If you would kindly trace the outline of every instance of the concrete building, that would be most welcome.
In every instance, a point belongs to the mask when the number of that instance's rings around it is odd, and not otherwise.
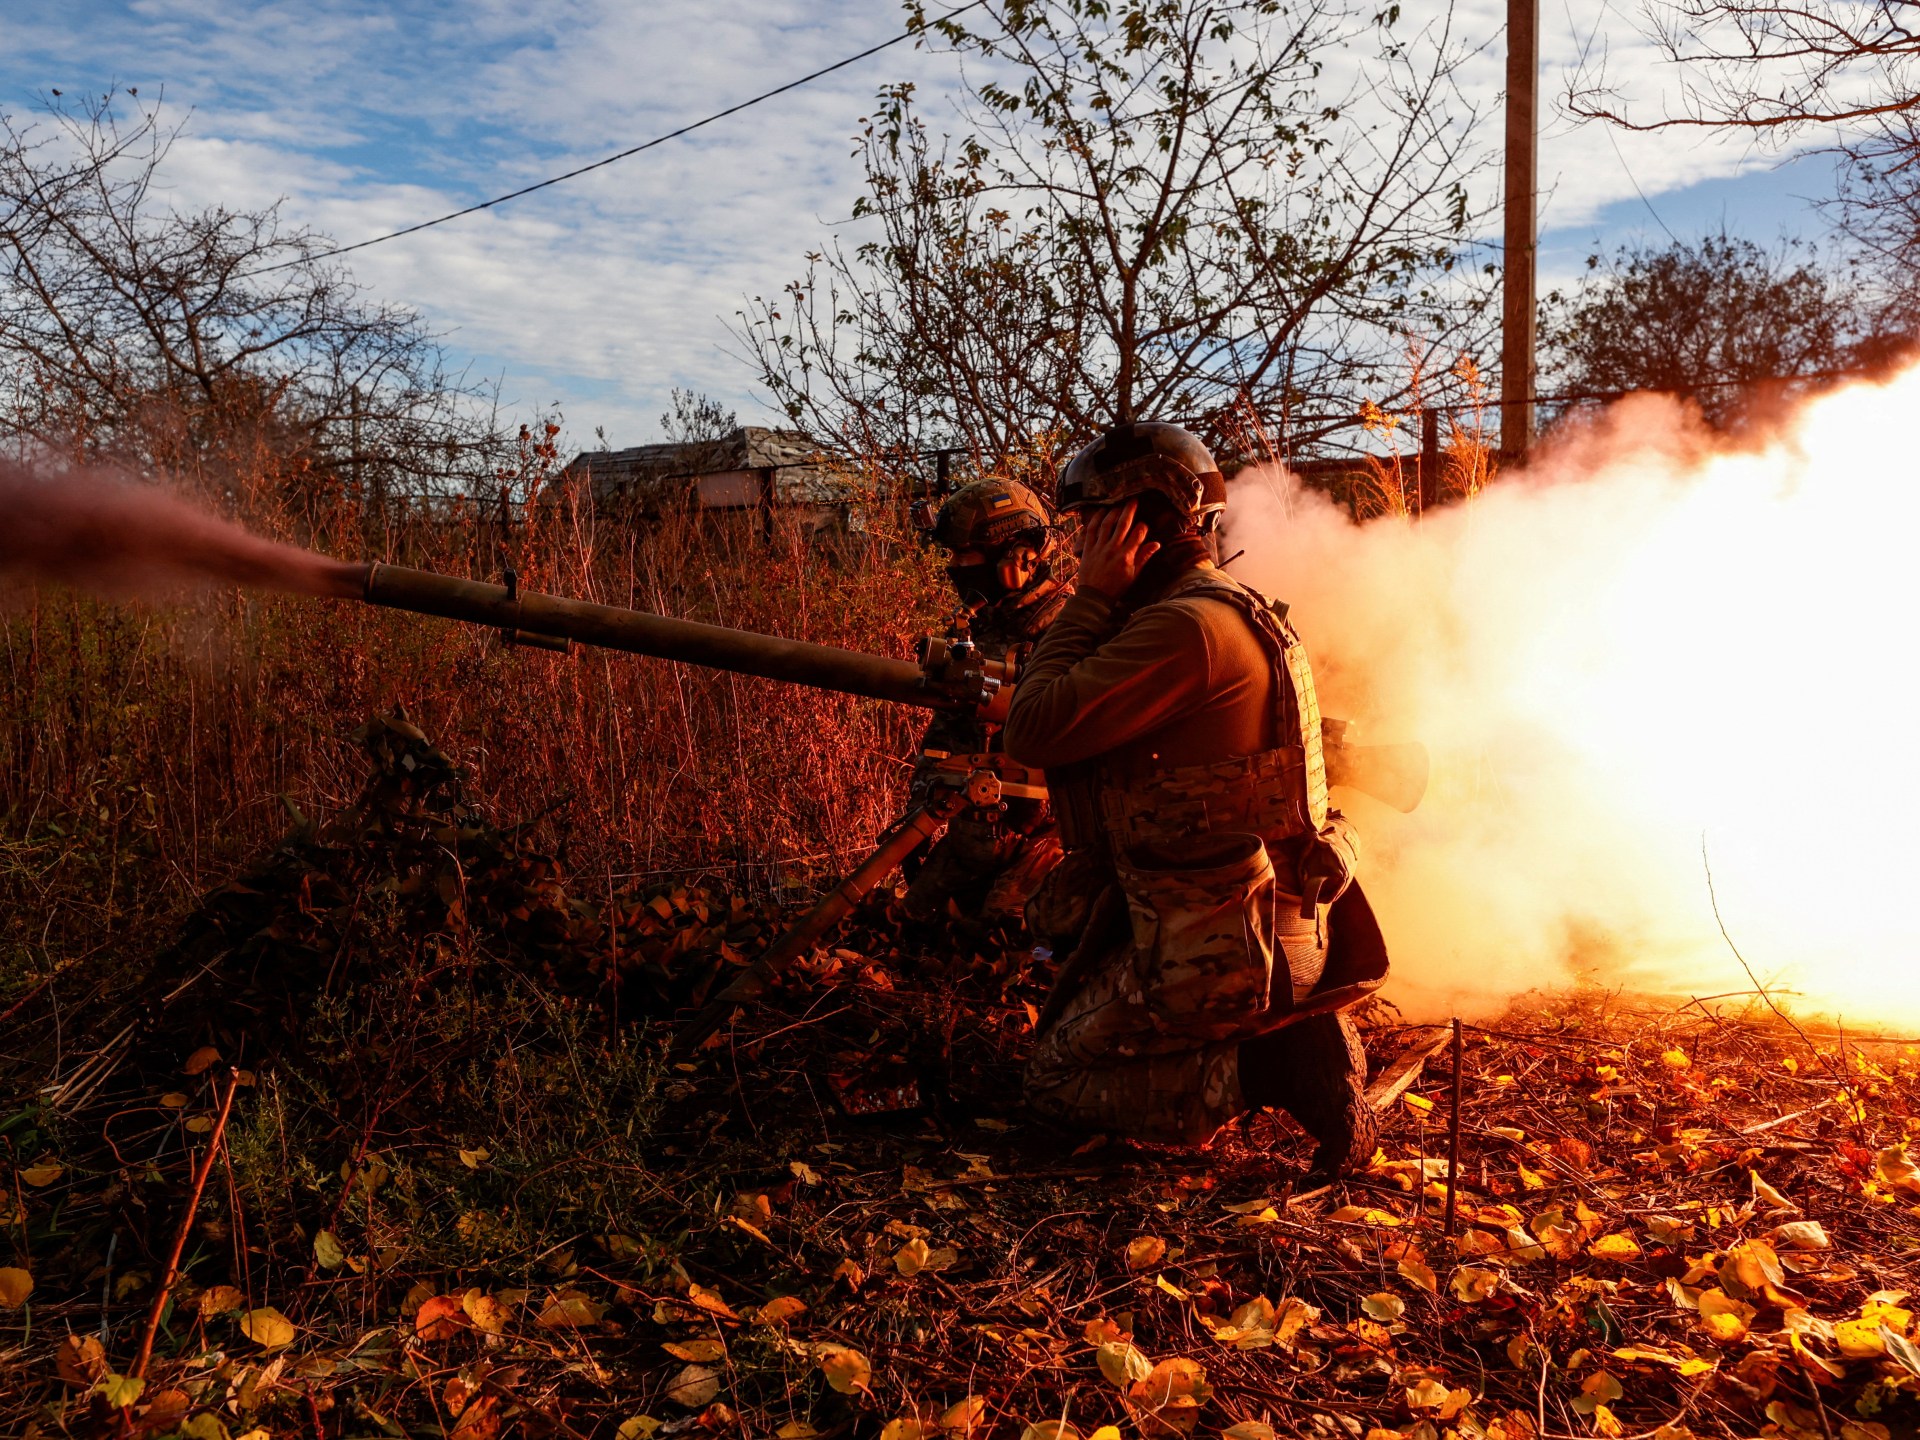
[[[836,464],[805,432],[748,426],[711,441],[658,443],[615,450],[583,451],[566,467],[562,478],[584,484],[594,508],[610,513],[629,508],[653,509],[677,504],[715,511],[763,511],[770,519],[777,510],[806,529],[863,530],[872,487],[865,478]]]

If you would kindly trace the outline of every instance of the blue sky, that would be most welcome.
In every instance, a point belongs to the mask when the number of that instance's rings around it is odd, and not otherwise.
[[[897,0],[559,0],[555,3],[284,0],[11,0],[0,13],[0,108],[22,119],[53,86],[72,96],[116,82],[189,122],[166,171],[177,204],[251,207],[284,198],[287,215],[350,243],[457,207],[631,145],[878,42],[902,27]],[[353,257],[354,271],[377,297],[417,307],[476,375],[497,378],[511,407],[560,406],[572,439],[587,444],[598,426],[616,446],[652,440],[673,386],[699,388],[766,422],[727,326],[746,297],[779,289],[844,219],[858,191],[852,139],[878,85],[908,78],[933,98],[954,88],[955,62],[902,45],[767,105],[568,185]],[[1808,202],[1827,189],[1826,163],[1816,157],[1785,166],[1736,142],[1689,136],[1613,134],[1554,115],[1543,129],[1543,287],[1574,277],[1595,249],[1726,227],[1765,243],[1822,229]],[[1605,43],[1613,76],[1657,103],[1665,77],[1613,10],[1576,31],[1568,4],[1543,5],[1543,95],[1557,95],[1567,69]],[[1500,82],[1500,0],[1460,0],[1455,28],[1487,40],[1467,75],[1489,106]]]

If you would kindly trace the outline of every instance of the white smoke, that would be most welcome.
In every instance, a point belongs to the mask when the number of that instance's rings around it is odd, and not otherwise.
[[[1367,881],[1396,960],[1391,996],[1420,1017],[1495,1009],[1522,992],[1585,978],[1635,991],[1698,996],[1752,988],[1717,926],[1701,849],[1705,843],[1721,918],[1762,980],[1798,992],[1800,1010],[1837,1012],[1851,1025],[1920,1023],[1920,910],[1910,900],[1920,868],[1920,736],[1915,631],[1920,615],[1920,485],[1905,423],[1920,411],[1920,374],[1858,386],[1817,399],[1760,449],[1717,450],[1678,406],[1648,397],[1617,406],[1596,426],[1461,506],[1355,526],[1324,497],[1271,470],[1236,480],[1223,550],[1247,549],[1231,571],[1291,605],[1315,661],[1324,713],[1360,720],[1362,742],[1421,738],[1435,755],[1434,785],[1420,811],[1406,817],[1350,792],[1335,792],[1369,844]]]

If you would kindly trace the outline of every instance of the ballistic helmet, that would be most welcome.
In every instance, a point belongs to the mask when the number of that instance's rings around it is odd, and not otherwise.
[[[1164,496],[1182,516],[1199,528],[1207,528],[1208,518],[1225,510],[1225,479],[1208,450],[1192,433],[1176,425],[1162,422],[1130,422],[1117,425],[1076,454],[1067,466],[1057,491],[1061,510],[1114,504],[1152,492]]]
[[[960,488],[941,507],[931,529],[932,540],[955,552],[991,552],[1030,534],[1034,549],[1046,551],[1054,520],[1043,501],[1028,487],[1012,480],[982,479]]]

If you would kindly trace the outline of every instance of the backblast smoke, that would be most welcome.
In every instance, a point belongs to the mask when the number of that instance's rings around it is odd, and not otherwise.
[[[10,580],[54,581],[118,596],[208,582],[224,582],[318,596],[357,597],[362,576],[360,569],[296,547],[262,539],[155,486],[92,471],[38,471],[14,462],[0,461],[0,584]]]
[[[1636,991],[1700,997],[1754,989],[1732,948],[1797,1011],[1837,1015],[1849,1026],[1920,1025],[1920,743],[1916,743],[1920,501],[1906,422],[1920,410],[1920,370],[1881,384],[1859,384],[1810,401],[1763,447],[1741,451],[1714,442],[1675,404],[1648,396],[1618,405],[1588,430],[1462,506],[1360,525],[1280,471],[1242,476],[1233,487],[1225,551],[1248,547],[1233,572],[1292,604],[1315,659],[1325,713],[1359,717],[1362,742],[1421,737],[1435,752],[1434,787],[1418,812],[1402,817],[1362,797],[1345,800],[1369,841],[1369,884],[1395,955],[1399,1003],[1422,1016],[1496,1007],[1518,992],[1584,978]]]

